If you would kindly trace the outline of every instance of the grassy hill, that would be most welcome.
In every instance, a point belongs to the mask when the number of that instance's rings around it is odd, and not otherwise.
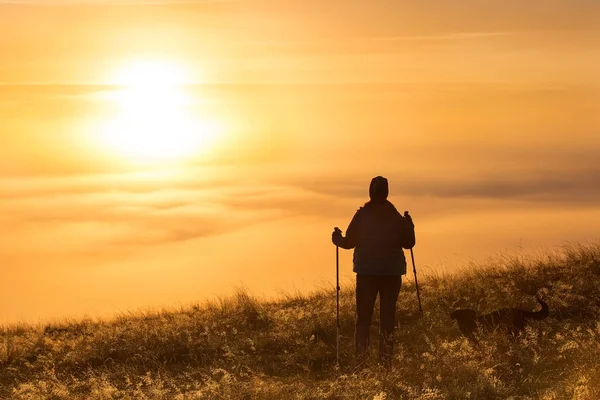
[[[379,368],[375,359],[360,371],[353,368],[354,295],[352,286],[343,288],[341,303],[342,327],[342,352],[340,369],[335,368],[335,293],[333,289],[319,291],[307,296],[290,295],[274,302],[258,301],[243,291],[219,302],[192,306],[180,310],[124,315],[108,321],[84,320],[44,326],[8,326],[0,329],[0,398],[31,399],[359,399],[600,399],[600,243],[568,246],[554,253],[532,258],[516,256],[501,257],[479,266],[470,266],[458,274],[423,278],[421,284],[424,314],[419,317],[413,285],[408,282],[402,289],[398,306],[398,324],[394,369],[390,374]],[[544,299],[550,306],[550,318],[532,324],[518,340],[499,333],[486,336],[475,346],[462,337],[448,315],[454,308],[471,307],[482,313],[509,306],[538,309],[534,294]],[[377,344],[377,309],[372,331],[373,351]]]

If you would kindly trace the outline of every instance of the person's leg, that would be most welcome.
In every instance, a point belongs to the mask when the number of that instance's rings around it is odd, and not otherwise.
[[[356,275],[356,309],[357,315],[355,335],[356,354],[357,362],[361,363],[366,354],[369,344],[369,332],[373,310],[377,295],[376,277],[367,275]]]
[[[391,368],[391,364],[393,353],[393,345],[394,341],[393,337],[395,322],[396,305],[401,285],[401,275],[396,276],[382,276],[380,283],[380,325],[379,356],[380,360],[387,368]]]

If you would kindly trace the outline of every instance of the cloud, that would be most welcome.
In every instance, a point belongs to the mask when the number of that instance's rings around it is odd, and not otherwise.
[[[502,199],[512,199],[540,203],[570,203],[574,204],[585,203],[597,203],[600,199],[600,189],[598,185],[600,178],[600,170],[598,171],[591,171],[582,176],[552,176],[522,179],[498,178],[489,179],[471,180],[464,182],[459,181],[419,182],[410,182],[407,187],[410,194],[421,196],[432,196],[444,198],[470,197],[475,198]]]
[[[592,204],[600,202],[600,169],[596,168],[568,171],[550,171],[546,173],[535,172],[486,176],[467,177],[433,176],[409,176],[395,172],[391,172],[388,177],[396,192],[392,191],[392,195],[399,192],[403,198],[420,197],[429,197],[445,199],[453,199],[466,198],[496,200],[515,200],[542,204],[546,203],[561,204]],[[367,198],[368,177],[359,179],[348,179],[343,181],[331,178],[321,179],[300,180],[296,183],[301,187],[324,195],[344,197],[356,199]]]
[[[284,195],[281,188],[265,186],[257,188],[253,186],[225,186],[223,182],[212,185],[201,182],[189,181],[187,185],[166,185],[161,181],[128,187],[128,183],[104,177],[104,181],[82,183],[83,179],[71,179],[54,180],[54,184],[46,183],[46,188],[37,188],[35,183],[13,185],[13,192],[4,185],[3,194],[0,204],[0,222],[4,226],[14,226],[13,231],[3,231],[0,253],[6,254],[12,251],[34,252],[58,251],[67,254],[95,254],[99,252],[109,257],[114,253],[134,253],[141,247],[173,244],[221,234],[252,225],[297,214],[298,207],[290,206],[295,194]],[[129,184],[136,180],[130,177]]]
[[[2,209],[4,215],[9,215],[12,221],[44,226],[60,224],[71,225],[97,224],[125,228],[109,243],[126,245],[177,242],[218,234],[234,229],[272,219],[295,215],[311,215],[325,217],[347,212],[338,210],[341,203],[360,203],[367,199],[366,188],[367,183],[357,179],[341,184],[334,181],[316,180],[309,182],[296,182],[296,186],[235,187],[216,189],[167,189],[143,191],[96,192],[44,195],[33,198],[17,198],[11,202],[5,200]],[[398,189],[393,194],[400,192],[402,198],[417,198],[430,197],[444,199],[514,200],[539,204],[566,204],[597,203],[600,199],[600,191],[597,187],[599,171],[574,177],[561,176],[513,181],[508,179],[450,180],[401,180],[392,174],[389,181]]]

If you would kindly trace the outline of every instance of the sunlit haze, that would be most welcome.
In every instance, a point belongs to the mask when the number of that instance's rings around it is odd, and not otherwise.
[[[264,297],[334,285],[335,249],[330,240],[334,225],[345,231],[356,209],[367,201],[370,178],[381,174],[390,180],[390,199],[400,211],[410,210],[416,225],[415,259],[423,275],[454,270],[499,252],[524,254],[557,247],[569,241],[597,241],[600,205],[600,2],[583,0],[561,1],[404,1],[302,0],[120,1],[0,0],[0,283],[0,324],[83,316],[109,316],[139,308],[171,307],[226,295],[239,286]],[[353,276],[351,251],[341,256],[342,279],[350,283]]]
[[[115,116],[107,119],[101,134],[112,148],[126,157],[141,161],[174,160],[190,157],[201,152],[207,152],[218,134],[218,128],[214,120],[189,110],[192,100],[191,95],[185,92],[184,87],[186,80],[184,73],[175,66],[157,61],[145,61],[131,64],[118,74],[115,83],[122,87],[112,93],[112,100],[118,108]]]

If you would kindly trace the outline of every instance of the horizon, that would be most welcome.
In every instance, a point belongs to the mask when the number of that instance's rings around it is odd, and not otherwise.
[[[126,310],[189,304],[228,294],[241,285],[259,297],[335,284],[335,255],[330,236],[335,225],[345,231],[356,209],[367,201],[370,178],[381,174],[390,180],[390,199],[400,211],[409,210],[416,225],[415,261],[420,274],[451,272],[499,253],[527,254],[573,242],[597,242],[600,217],[600,39],[600,3],[584,0],[570,1],[412,2],[219,0],[203,1],[0,1],[0,220],[0,324],[45,321],[82,316],[110,316]],[[341,253],[342,280],[352,280],[352,252]]]

